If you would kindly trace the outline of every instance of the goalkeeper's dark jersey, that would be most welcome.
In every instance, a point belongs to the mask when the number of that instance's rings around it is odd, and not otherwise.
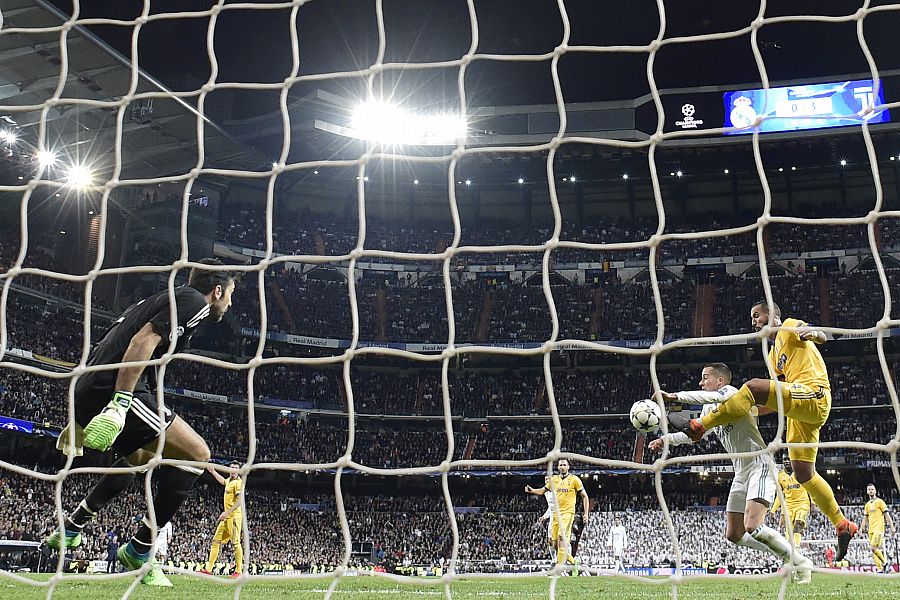
[[[193,332],[210,313],[210,308],[203,294],[190,286],[181,286],[174,289],[177,321],[174,331],[170,324],[170,307],[168,290],[162,291],[129,307],[106,331],[92,349],[87,364],[92,365],[120,363],[134,335],[148,323],[152,325],[153,330],[162,337],[162,341],[154,352],[152,358],[159,358],[168,348],[172,335],[177,336],[175,351],[182,351]],[[80,377],[76,385],[76,393],[87,391],[114,391],[117,378],[117,370],[93,371]],[[144,369],[143,385],[153,390],[156,385],[156,369]]]

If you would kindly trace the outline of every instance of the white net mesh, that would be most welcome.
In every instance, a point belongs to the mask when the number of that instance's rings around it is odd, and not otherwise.
[[[191,361],[246,374],[249,453],[243,471],[251,480],[255,470],[303,471],[335,469],[334,494],[344,551],[342,563],[330,572],[290,575],[299,579],[319,578],[328,583],[326,597],[330,597],[349,568],[353,541],[345,504],[343,481],[347,468],[373,475],[439,475],[453,549],[442,581],[449,598],[453,581],[484,577],[520,577],[516,574],[459,573],[460,535],[449,478],[453,472],[477,466],[503,470],[527,467],[543,468],[563,456],[594,467],[634,469],[654,473],[656,495],[680,570],[683,559],[673,518],[663,490],[663,472],[667,467],[731,459],[727,453],[669,458],[668,449],[651,465],[563,451],[563,428],[557,404],[551,360],[554,350],[581,350],[649,357],[653,390],[661,389],[656,360],[663,352],[694,345],[759,338],[755,333],[669,340],[656,264],[662,242],[722,237],[755,232],[761,282],[768,302],[779,300],[773,295],[765,244],[766,227],[778,223],[808,226],[865,226],[885,305],[877,322],[862,329],[823,328],[829,335],[874,333],[878,364],[896,416],[900,406],[884,348],[886,333],[900,322],[891,318],[892,288],[886,275],[876,231],[880,220],[900,217],[900,211],[884,211],[882,179],[868,120],[860,124],[875,193],[870,212],[861,218],[800,218],[773,215],[768,169],[762,158],[759,132],[752,133],[752,151],[764,199],[763,210],[753,225],[687,233],[666,233],[666,212],[656,151],[665,142],[724,133],[723,128],[664,133],[665,113],[654,75],[654,61],[662,47],[748,36],[763,87],[769,88],[769,78],[756,35],[763,27],[786,22],[856,23],[859,44],[877,89],[881,77],[867,42],[866,19],[879,12],[900,10],[900,4],[873,6],[867,0],[854,12],[838,17],[819,15],[766,16],[766,2],[761,2],[757,18],[738,30],[685,37],[666,37],[666,3],[658,1],[659,28],[655,41],[642,46],[570,46],[570,24],[565,1],[557,2],[563,35],[551,52],[540,54],[479,54],[479,12],[473,0],[467,2],[472,41],[467,52],[454,61],[385,63],[387,38],[382,1],[375,2],[379,50],[373,63],[355,71],[301,76],[297,20],[303,2],[263,3],[217,3],[206,11],[155,14],[148,0],[135,20],[83,19],[77,0],[70,17],[59,23],[37,26],[17,26],[18,9],[3,10],[0,38],[58,35],[59,76],[50,98],[36,105],[0,105],[0,114],[37,115],[36,149],[50,148],[47,123],[55,110],[105,109],[114,115],[111,168],[103,180],[83,186],[84,192],[98,194],[99,235],[95,261],[86,273],[78,276],[25,265],[29,247],[29,204],[35,192],[60,186],[43,166],[29,179],[0,187],[0,192],[20,195],[21,238],[18,253],[2,276],[3,290],[0,299],[0,342],[2,367],[54,379],[70,380],[67,413],[74,415],[74,379],[95,368],[86,366],[92,333],[94,286],[99,277],[141,273],[167,273],[169,294],[173,298],[178,270],[199,266],[189,259],[188,208],[200,177],[263,180],[267,183],[263,253],[256,264],[221,267],[256,279],[260,309],[259,339],[252,360],[242,365],[194,354],[169,353],[147,365],[159,367],[161,382],[171,361]],[[292,122],[288,107],[289,92],[297,83],[365,77],[369,96],[378,98],[378,78],[395,71],[458,67],[459,113],[469,115],[467,69],[476,61],[549,62],[559,121],[558,131],[545,144],[475,147],[463,139],[448,153],[387,152],[373,141],[357,159],[291,162]],[[449,376],[456,358],[467,355],[540,356],[554,436],[551,451],[531,460],[457,460]],[[378,468],[355,461],[357,424],[351,366],[357,356],[390,356],[415,363],[439,363],[447,454],[440,464],[405,468]],[[655,340],[647,347],[628,347],[579,339],[560,339],[560,324],[551,284],[553,253],[565,249],[595,252],[649,252],[649,274],[657,325]],[[659,223],[653,236],[636,242],[594,243],[561,239],[563,220],[557,188],[557,152],[566,143],[644,151]],[[259,370],[273,365],[312,366],[339,365],[346,395],[347,439],[343,454],[334,462],[257,462],[256,391]],[[545,342],[534,347],[515,348],[481,344],[458,344],[453,288],[454,262],[472,254],[541,253],[541,284],[552,328]],[[549,238],[539,244],[462,245],[462,229],[457,199],[460,161],[477,156],[530,156],[546,152],[546,173],[553,224]],[[352,332],[349,346],[336,356],[314,357],[264,357],[268,327],[266,270],[290,262],[310,265],[346,262]],[[383,262],[440,261],[449,336],[442,351],[430,353],[362,344],[356,273],[363,258]],[[574,137],[567,134],[568,111],[557,65],[566,53],[631,53],[646,56],[646,73],[657,114],[657,131],[643,142],[597,137]],[[418,253],[367,249],[367,177],[372,163],[383,160],[447,166],[447,189],[454,236],[443,253]],[[289,174],[337,167],[355,167],[358,231],[354,249],[344,255],[277,255],[273,239],[273,216],[279,179]],[[83,284],[83,345],[79,364],[68,373],[11,361],[7,322],[11,290],[17,279],[32,276]],[[104,267],[109,199],[120,191],[165,183],[181,184],[180,257],[169,264]],[[270,170],[254,171],[208,165],[206,144],[212,124],[204,117],[208,95],[219,90],[270,90],[278,93],[283,128],[280,153]],[[278,83],[220,83],[214,39],[218,19],[227,11],[288,9],[291,45],[291,74]],[[194,104],[196,165],[176,175],[120,180],[126,160],[126,117],[137,103],[183,98]],[[153,21],[208,18],[207,54],[211,70],[209,79],[199,88],[183,92],[142,89],[138,49],[142,27]],[[104,100],[71,98],[64,93],[70,77],[70,33],[86,26],[131,27],[130,86],[118,97]],[[48,474],[3,461],[4,469],[55,484],[55,504],[60,526],[69,507],[62,484],[73,475],[109,472],[105,467],[74,467],[71,458],[58,473]],[[894,480],[900,490],[897,435],[887,444],[841,441],[818,444],[823,449],[852,447],[888,453]],[[163,436],[158,450],[144,475],[149,516],[154,514],[150,482],[156,468],[186,462],[162,458]],[[45,586],[51,594],[62,579],[62,558],[54,576],[44,582],[4,572],[4,576],[24,585]],[[785,419],[779,415],[777,432],[766,451],[773,454],[784,448]],[[695,576],[676,575],[663,580],[635,579],[670,586],[676,598],[679,584]],[[243,533],[245,557],[253,557],[254,541],[245,523]],[[391,574],[377,575],[412,585],[422,581]],[[866,107],[866,112],[900,108],[900,103]],[[556,578],[549,581],[549,597],[556,594]],[[783,598],[788,582],[787,572],[778,593]],[[137,587],[140,577],[134,577],[126,596]],[[237,594],[247,582],[247,578],[235,582]],[[63,402],[63,398],[44,398],[43,402]],[[768,353],[768,339],[762,338],[762,349]]]

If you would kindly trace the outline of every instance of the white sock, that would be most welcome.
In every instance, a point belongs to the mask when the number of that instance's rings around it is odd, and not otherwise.
[[[736,545],[748,547],[762,552],[769,552],[770,550],[768,546],[761,542],[756,540],[752,535],[747,532],[746,531],[740,541],[735,542]]]
[[[789,560],[791,553],[791,545],[779,532],[765,525],[761,525],[751,533],[752,537],[766,546],[771,553],[785,560]]]

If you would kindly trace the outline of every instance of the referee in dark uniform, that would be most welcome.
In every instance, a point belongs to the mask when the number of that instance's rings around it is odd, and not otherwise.
[[[165,430],[165,444],[162,450],[162,458],[209,462],[210,451],[205,441],[187,423],[163,405],[160,417],[156,401],[157,380],[155,367],[145,369],[145,364],[131,364],[112,369],[90,371],[79,377],[75,385],[75,421],[84,431],[84,446],[103,451],[112,448],[122,457],[112,466],[128,468],[146,464],[156,451],[161,431]],[[87,362],[91,366],[157,359],[167,352],[174,338],[176,352],[183,349],[194,331],[201,323],[219,321],[230,307],[236,279],[235,273],[221,269],[222,263],[215,259],[203,259],[199,264],[215,268],[194,267],[191,271],[187,285],[176,288],[174,294],[176,323],[171,323],[169,291],[165,290],[129,307],[94,346]],[[47,545],[57,549],[78,547],[81,543],[81,530],[94,515],[131,484],[137,473],[105,474],[65,521],[64,532],[57,531],[48,538]],[[171,519],[189,494],[195,481],[203,472],[202,468],[190,466],[165,467],[159,468],[157,492],[153,500],[157,527],[161,527]],[[145,518],[132,539],[118,549],[117,558],[127,569],[137,569],[151,558],[152,535],[149,517]],[[164,586],[171,585],[160,570],[154,569],[144,579],[144,583]]]

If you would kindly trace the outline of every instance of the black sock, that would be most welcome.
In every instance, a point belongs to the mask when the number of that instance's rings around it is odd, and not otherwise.
[[[120,474],[105,474],[87,496],[69,516],[65,521],[65,530],[70,531],[80,532],[85,525],[90,521],[97,512],[101,510],[114,498],[129,486],[136,477],[136,472]],[[111,466],[119,468],[131,467],[124,457]]]
[[[153,499],[157,529],[169,522],[189,495],[194,484],[203,471],[193,467],[171,467],[167,466],[160,469],[157,492]],[[140,527],[131,540],[132,548],[139,553],[148,553],[152,546],[152,532],[149,518],[145,518]]]

